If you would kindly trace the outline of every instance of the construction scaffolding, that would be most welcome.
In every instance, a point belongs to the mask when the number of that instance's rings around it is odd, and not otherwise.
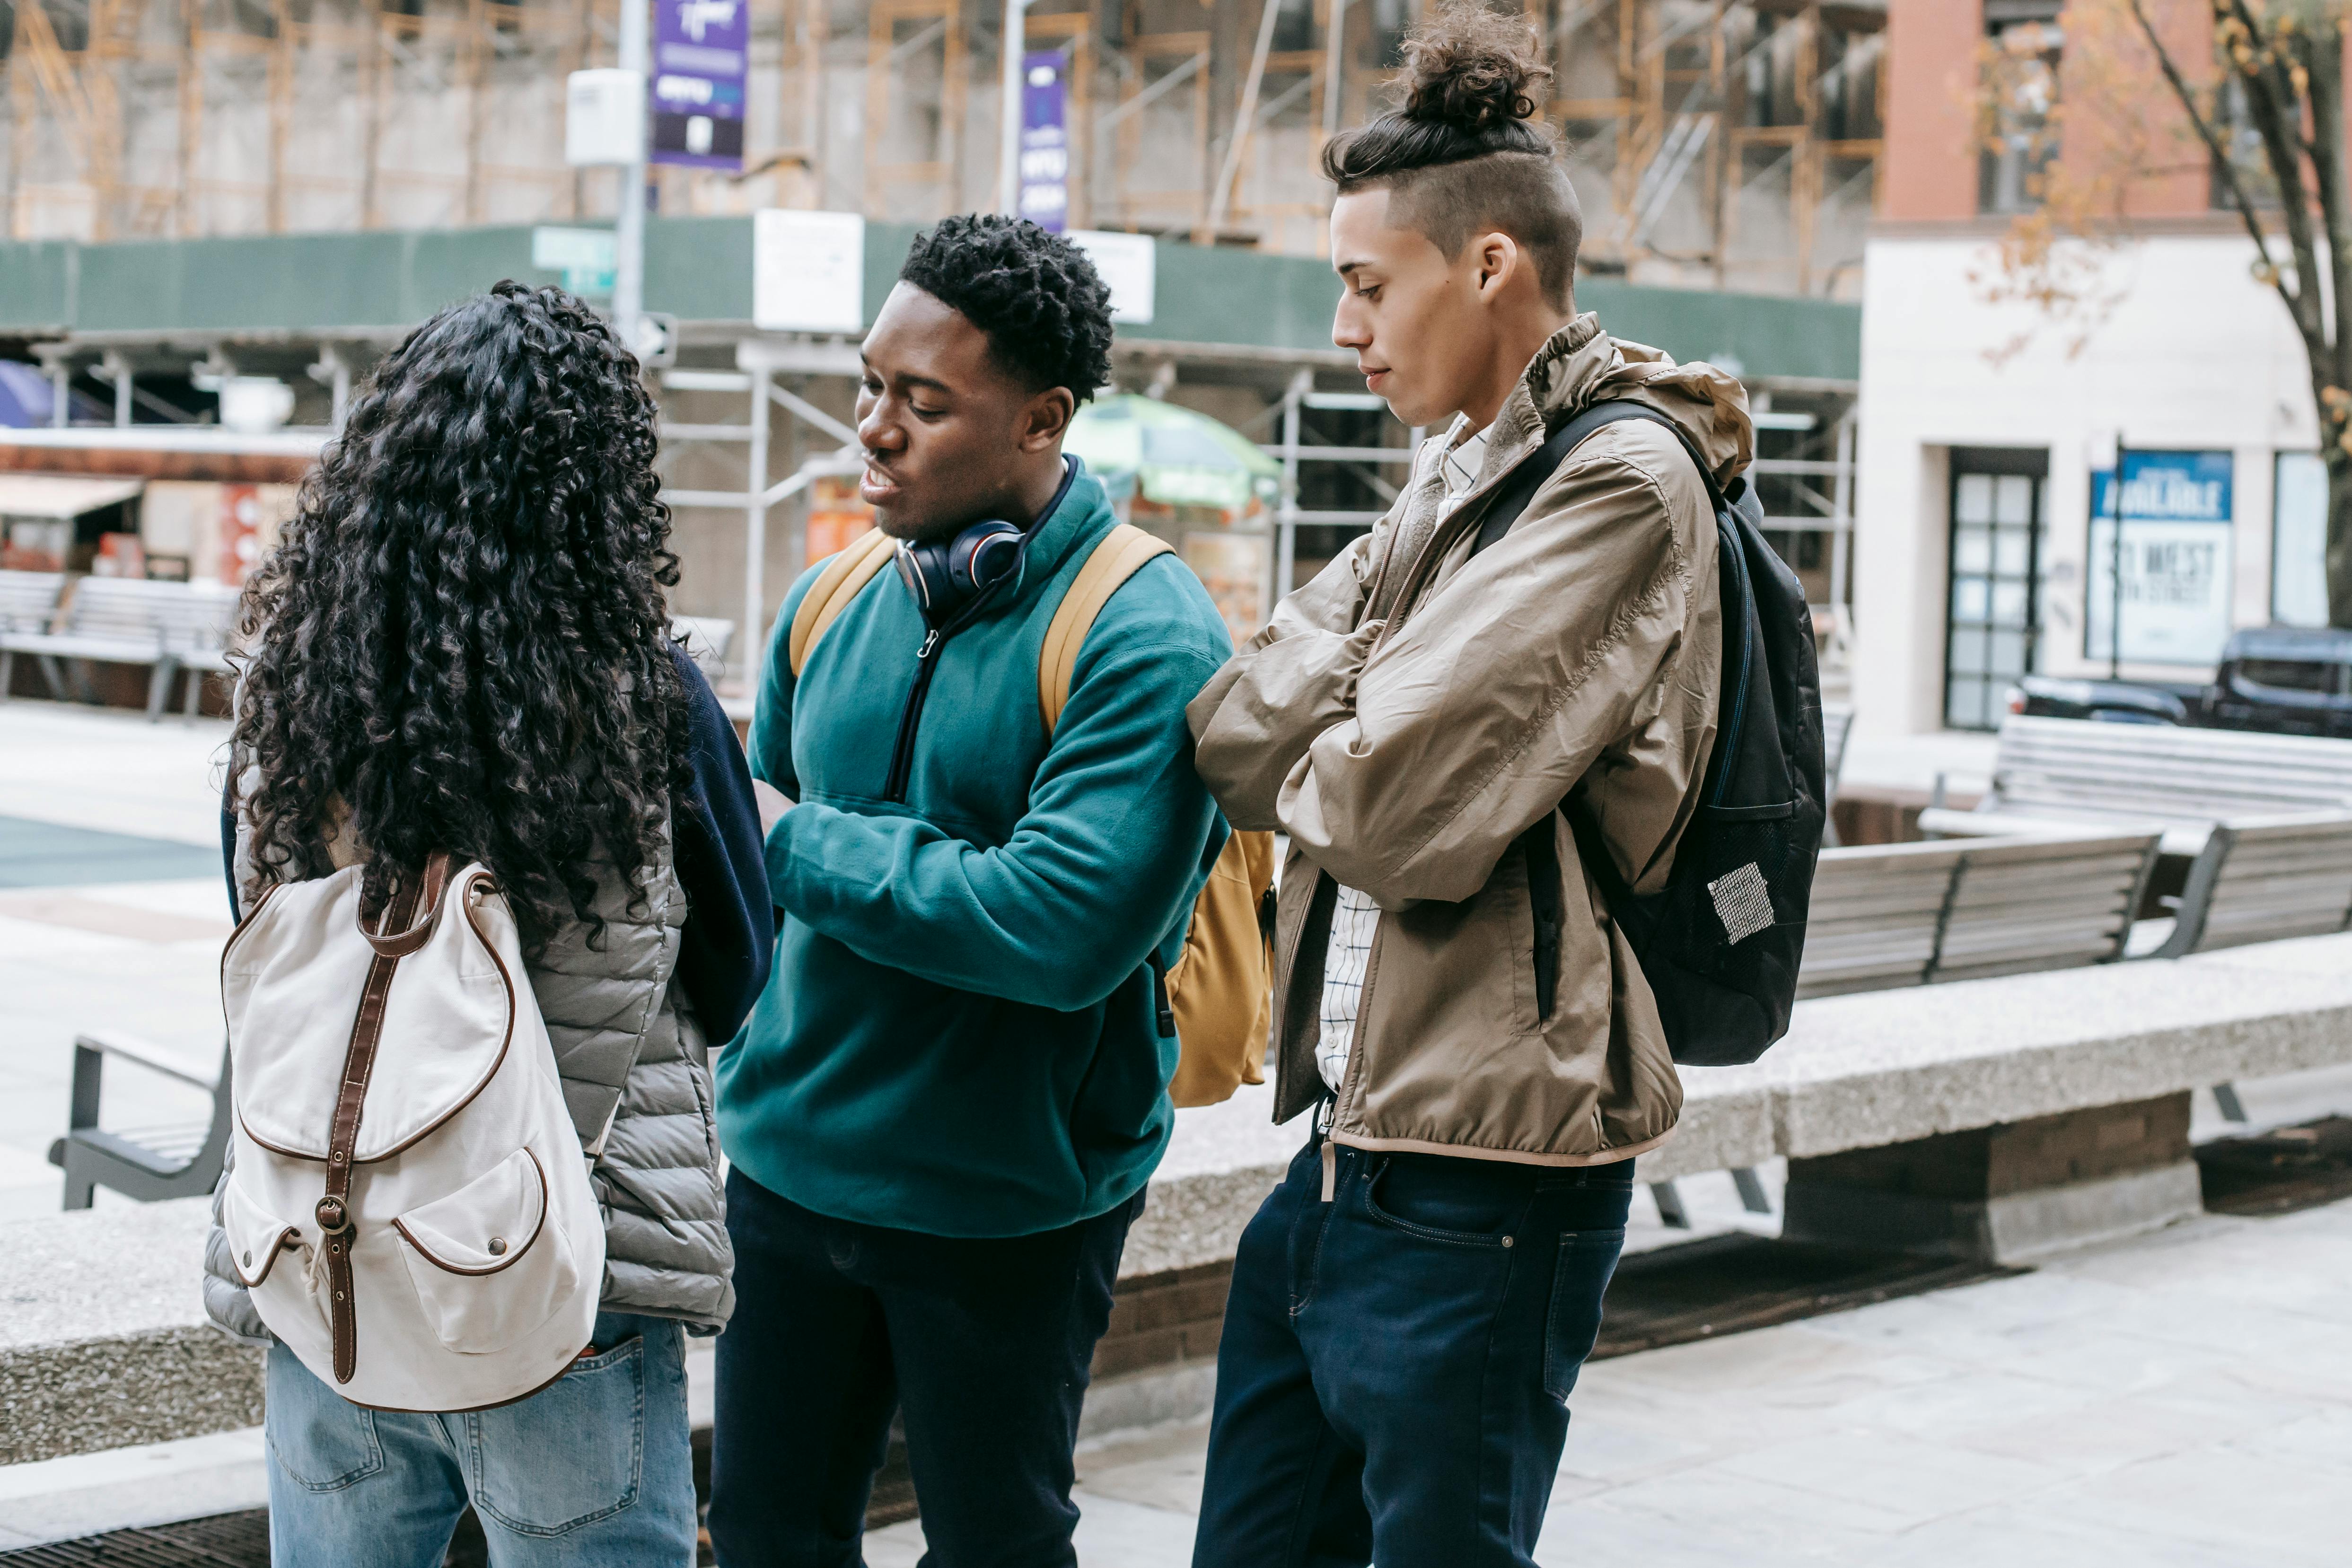
[[[1560,74],[1552,111],[1570,141],[1569,165],[1587,205],[1589,260],[1644,280],[1803,294],[1837,293],[1853,284],[1882,155],[1885,4],[1823,5],[1817,0],[1564,0],[1550,33]]]
[[[562,162],[563,76],[613,60],[617,0],[0,0],[6,114],[0,117],[0,205],[7,238],[181,236],[593,219],[614,208],[613,176],[572,172]],[[1590,267],[1642,281],[1801,294],[1851,293],[1879,163],[1884,0],[1534,0],[1527,14],[1550,45],[1559,71],[1550,118],[1586,204]],[[1024,46],[1066,50],[1071,66],[1072,225],[1113,227],[1297,254],[1320,254],[1329,194],[1315,165],[1323,141],[1385,106],[1399,45],[1423,0],[1062,0],[1066,9],[1029,13]],[[834,208],[903,222],[994,204],[1002,9],[982,0],[740,0],[751,7],[751,73],[743,173],[657,170],[657,211],[734,214],[772,205]]]

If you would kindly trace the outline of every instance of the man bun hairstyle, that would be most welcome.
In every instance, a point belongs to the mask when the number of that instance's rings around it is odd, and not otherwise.
[[[1027,220],[998,214],[949,216],[915,239],[898,277],[965,316],[986,335],[999,364],[1034,392],[1063,386],[1082,404],[1110,381],[1111,319],[1108,290],[1087,253],[1079,246]]]
[[[1391,192],[1389,223],[1419,229],[1452,261],[1475,233],[1500,229],[1529,253],[1546,297],[1558,308],[1568,307],[1582,225],[1573,187],[1556,160],[1556,144],[1549,129],[1533,121],[1553,74],[1525,16],[1491,12],[1476,0],[1445,0],[1405,41],[1402,107],[1326,143],[1321,167],[1340,195],[1383,186]]]

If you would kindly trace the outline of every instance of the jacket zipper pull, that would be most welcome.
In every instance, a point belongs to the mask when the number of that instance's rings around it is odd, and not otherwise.
[[[938,628],[928,628],[926,636],[919,650],[918,656],[919,663],[929,659],[936,650],[940,640]]]
[[[1321,1145],[1320,1157],[1322,1181],[1320,1202],[1328,1204],[1334,1200],[1336,1193],[1336,1145],[1327,1138]]]

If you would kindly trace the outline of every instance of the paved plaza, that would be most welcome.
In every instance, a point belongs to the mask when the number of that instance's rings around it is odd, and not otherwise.
[[[2352,1201],[2273,1218],[2203,1218],[2132,1240],[2068,1255],[2013,1277],[1593,1364],[1586,1370],[1541,1551],[1545,1563],[1740,1564],[2200,1565],[2242,1568],[2342,1563],[2352,1531]],[[215,965],[228,919],[217,864],[217,772],[226,727],[18,701],[0,712],[0,1220],[55,1212],[59,1178],[41,1155],[64,1125],[73,1035],[93,1028],[127,1030],[208,1066],[221,1047]],[[258,1432],[246,1431],[0,1469],[0,1547],[261,1504],[266,1473]],[[1187,1563],[1206,1431],[1195,1421],[1093,1445],[1082,1456],[1080,1560],[1090,1568],[1150,1568]],[[2273,1126],[2352,1108],[2352,1071],[2242,1086],[2256,1124]],[[119,1069],[107,1085],[107,1121],[127,1126],[203,1115],[202,1096]],[[1976,753],[1939,737],[1931,746],[1875,747],[1867,760],[1895,783],[1931,768],[1965,767]],[[1699,1230],[1773,1227],[1739,1210],[1726,1176],[1683,1183]],[[879,1531],[867,1545],[872,1568],[912,1566],[921,1552],[920,1525]],[[1681,1240],[1640,1199],[1629,1245],[1643,1249]],[[2196,1136],[2222,1132],[2207,1096],[2199,1096]],[[698,1358],[697,1403],[707,1407],[707,1356]]]
[[[2131,1242],[2076,1254],[2012,1278],[1588,1365],[1575,1392],[1570,1435],[1537,1559],[1549,1566],[1630,1562],[1654,1568],[1773,1568],[1784,1564],[2010,1568],[2341,1568],[2352,1539],[2352,1201],[2273,1219],[2203,1218]],[[1194,1423],[1083,1454],[1079,1558],[1091,1568],[1182,1568],[1188,1556],[1206,1434]],[[866,1551],[872,1568],[913,1568],[921,1552],[919,1524],[881,1531]]]

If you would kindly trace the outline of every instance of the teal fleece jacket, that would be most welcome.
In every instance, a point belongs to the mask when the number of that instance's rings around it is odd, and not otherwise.
[[[1230,653],[1230,638],[1203,586],[1171,555],[1151,560],[1110,598],[1080,647],[1068,703],[1049,740],[1039,707],[1039,647],[1066,588],[1115,519],[1098,483],[1079,471],[1028,542],[1023,570],[943,643],[914,728],[904,801],[885,798],[927,626],[896,571],[878,572],[816,643],[797,681],[789,667],[788,630],[818,568],[795,583],[778,617],[750,741],[753,774],[799,800],[766,838],[766,869],[779,918],[773,971],[744,1031],[720,1059],[717,1074],[722,1145],[751,1179],[809,1209],[838,1218],[943,1236],[1012,1237],[1067,1226],[1107,1211],[1139,1191],[1161,1155],[1173,1122],[1166,1092],[1178,1042],[1159,1033],[1150,955],[1172,965],[1226,830],[1194,768],[1184,706]]]

